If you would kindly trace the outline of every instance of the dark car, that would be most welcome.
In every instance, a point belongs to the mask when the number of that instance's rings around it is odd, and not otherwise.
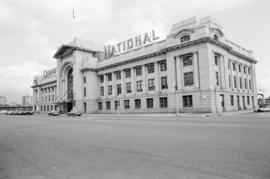
[[[24,111],[24,115],[33,115],[33,112],[31,111]]]
[[[68,116],[81,116],[83,114],[79,111],[70,111],[72,112],[68,112],[67,115]]]
[[[47,114],[50,116],[59,116],[59,112],[58,111],[54,111],[54,110],[50,112]]]

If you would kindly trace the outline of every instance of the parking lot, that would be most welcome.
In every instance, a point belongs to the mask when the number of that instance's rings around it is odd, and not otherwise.
[[[188,115],[177,117],[173,115],[83,115],[82,117],[50,116],[45,115],[19,116],[0,115],[0,178],[8,178],[13,179],[22,178],[29,179],[57,178],[61,179],[72,178],[76,179],[89,178],[167,178],[270,178],[270,113],[259,113],[234,114],[224,115]]]

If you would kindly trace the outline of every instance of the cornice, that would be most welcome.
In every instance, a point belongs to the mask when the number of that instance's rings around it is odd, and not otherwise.
[[[58,80],[54,80],[49,82],[44,83],[31,86],[31,88],[34,88],[46,85],[54,83],[58,82],[56,81]]]
[[[252,58],[235,51],[235,50],[232,49],[232,47],[224,43],[213,39],[214,38],[209,37],[206,37],[199,39],[176,45],[167,47],[160,49],[155,52],[140,56],[123,61],[97,68],[98,69],[92,69],[92,71],[99,71],[104,70],[126,64],[133,62],[139,61],[144,59],[156,56],[167,53],[168,52],[196,45],[204,43],[210,43],[217,46],[222,48],[227,51],[227,52],[244,59],[248,61],[253,63],[257,63],[257,61]]]

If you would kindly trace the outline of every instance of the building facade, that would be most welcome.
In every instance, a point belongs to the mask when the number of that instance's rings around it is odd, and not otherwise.
[[[57,61],[56,75],[50,81],[39,83],[33,86],[34,96],[38,102],[35,104],[41,104],[40,99],[45,94],[38,92],[42,89],[48,88],[54,87],[54,102],[60,112],[64,113],[72,110],[77,110],[87,113],[126,113],[149,112],[219,112],[252,109],[257,107],[257,96],[255,68],[256,61],[253,56],[253,52],[245,49],[227,39],[224,34],[221,26],[217,21],[210,17],[203,18],[198,20],[194,17],[177,23],[172,26],[170,33],[165,39],[161,40],[152,32],[119,43],[114,46],[106,46],[92,42],[88,42],[75,38],[71,43],[61,46],[54,55]]]
[[[44,113],[49,112],[53,110],[57,110],[57,92],[56,94],[57,88],[56,68],[43,72],[43,75],[37,76],[34,77],[33,86],[32,85],[33,91],[33,99],[32,97],[33,103],[33,109],[35,112],[39,112]]]

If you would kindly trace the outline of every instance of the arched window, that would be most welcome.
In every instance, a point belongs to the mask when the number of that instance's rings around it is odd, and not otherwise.
[[[185,36],[181,37],[180,42],[181,40],[181,43],[185,42],[190,40],[190,36],[188,35],[183,35]]]
[[[218,42],[219,39],[217,35],[215,35],[213,36],[214,40],[217,40]]]

